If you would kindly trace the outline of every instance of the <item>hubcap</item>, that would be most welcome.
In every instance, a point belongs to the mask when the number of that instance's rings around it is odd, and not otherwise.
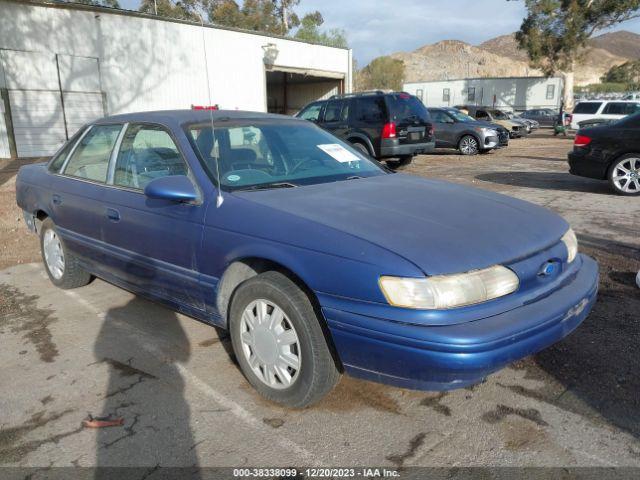
[[[299,341],[295,328],[279,306],[269,300],[259,299],[249,304],[243,312],[240,324],[240,334],[243,354],[250,367],[260,380],[271,388],[282,389],[290,387],[298,378],[301,364],[301,355]]]
[[[48,269],[52,276],[57,280],[61,278],[64,273],[64,255],[60,241],[55,232],[51,228],[44,233],[43,246],[45,261]]]
[[[626,193],[640,193],[640,158],[629,158],[620,162],[614,167],[613,176],[614,185],[620,190]]]
[[[477,152],[478,147],[477,143],[475,139],[470,137],[468,137],[463,139],[461,143],[460,150],[465,154],[472,154]]]

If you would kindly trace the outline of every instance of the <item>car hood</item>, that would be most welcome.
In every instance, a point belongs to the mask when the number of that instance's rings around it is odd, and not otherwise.
[[[568,228],[568,224],[559,216],[543,208],[517,199],[474,188],[402,174],[391,174],[380,176],[286,189],[234,193],[243,198],[317,223],[359,238],[386,249],[410,261],[428,275],[462,272],[510,262],[530,255],[557,243]],[[340,255],[340,244],[326,246],[328,252]]]

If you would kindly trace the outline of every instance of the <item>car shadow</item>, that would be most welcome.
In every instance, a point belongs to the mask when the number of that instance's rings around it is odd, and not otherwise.
[[[597,423],[610,423],[640,439],[640,356],[637,349],[640,339],[640,297],[634,278],[640,266],[640,250],[635,246],[591,236],[580,236],[581,250],[598,261],[600,268],[600,278],[598,299],[591,313],[581,325],[564,340],[544,350],[533,357],[535,364],[545,372],[551,375],[561,384],[562,390],[550,391],[547,386],[539,389],[526,389],[520,386],[509,386],[518,393],[539,399],[586,417]],[[536,377],[535,369],[527,373]]]
[[[600,194],[613,195],[606,182],[575,176],[569,173],[559,172],[530,172],[515,171],[511,172],[493,172],[476,175],[475,178],[482,181],[505,185],[520,187],[573,192],[595,193]]]
[[[95,364],[109,369],[102,410],[94,416],[123,420],[123,426],[98,429],[96,437],[96,479],[110,479],[119,473],[114,467],[131,466],[141,470],[139,474],[161,467],[181,467],[182,478],[200,479],[199,463],[195,447],[196,443],[191,427],[191,411],[185,396],[185,382],[176,364],[186,362],[191,356],[190,342],[175,312],[138,297],[133,297],[127,304],[108,310],[94,345]]]
[[[548,157],[538,156],[516,155],[507,155],[507,158],[520,159],[535,160],[548,161],[563,162],[567,162],[567,158]]]

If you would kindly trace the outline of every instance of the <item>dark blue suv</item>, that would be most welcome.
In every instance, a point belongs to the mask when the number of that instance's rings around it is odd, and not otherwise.
[[[364,153],[381,160],[385,160],[389,166],[394,167],[404,164],[409,164],[414,155],[433,152],[435,145],[434,131],[428,110],[417,97],[403,92],[385,93],[381,91],[372,91],[336,96],[326,100],[314,102],[303,108],[296,116],[313,122],[351,144]]]

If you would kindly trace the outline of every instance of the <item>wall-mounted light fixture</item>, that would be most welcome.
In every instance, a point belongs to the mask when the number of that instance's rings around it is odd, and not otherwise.
[[[265,66],[268,68],[272,67],[275,63],[275,61],[279,53],[277,46],[273,43],[268,43],[270,44],[263,45],[262,48],[264,52],[263,59]]]

